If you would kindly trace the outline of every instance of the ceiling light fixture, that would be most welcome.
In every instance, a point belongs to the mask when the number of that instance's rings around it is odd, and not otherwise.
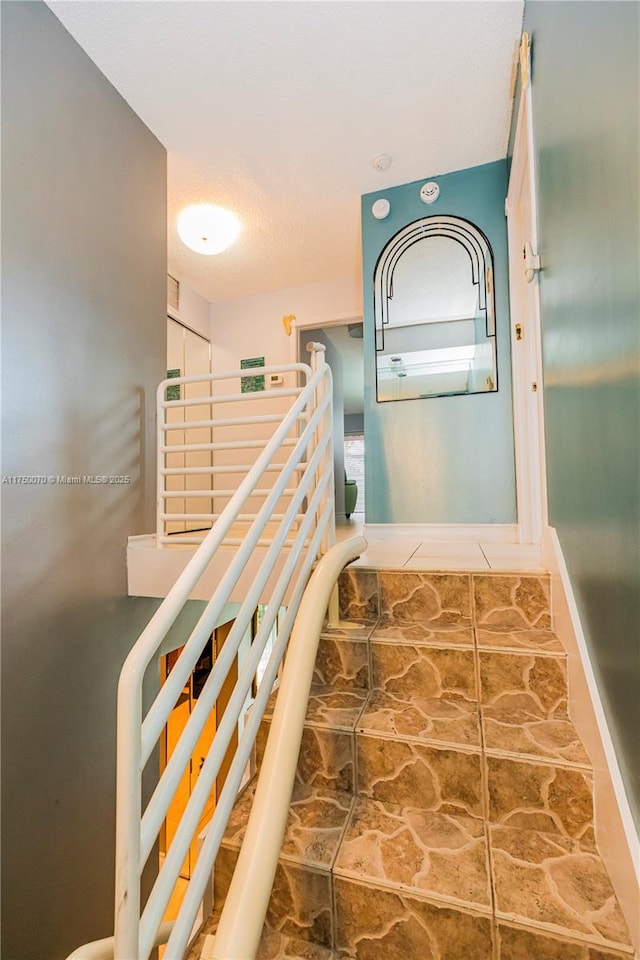
[[[211,204],[205,203],[190,206],[181,211],[177,219],[177,229],[179,237],[186,246],[198,253],[205,255],[214,255],[220,253],[226,249],[235,241],[241,230],[241,223],[234,214],[222,207]]]

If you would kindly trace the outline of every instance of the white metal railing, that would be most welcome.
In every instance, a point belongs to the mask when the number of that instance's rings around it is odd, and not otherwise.
[[[332,437],[331,380],[322,345],[313,344],[311,367],[299,364],[274,369],[301,372],[307,383],[300,389],[285,392],[294,398],[287,412],[268,421],[276,425],[271,437],[265,440],[258,455],[127,657],[118,686],[115,937],[85,945],[70,956],[75,960],[114,957],[118,960],[146,960],[157,943],[167,941],[165,960],[183,959],[208,885],[220,842],[255,742],[257,731],[280,666],[315,559],[331,547],[335,538]],[[174,707],[224,607],[258,545],[265,541],[262,559],[225,642],[149,801],[143,809],[142,776]],[[181,819],[143,909],[141,902],[141,878],[181,779],[222,688],[259,601],[267,604],[267,612],[239,671],[238,678]],[[156,663],[168,632],[220,546],[231,542],[228,536],[247,502],[262,501],[249,512],[248,528],[167,679],[148,710],[143,714],[143,681],[149,666]],[[287,604],[265,672],[241,736],[175,923],[163,924],[164,914],[195,836],[265,648],[285,599]],[[158,393],[166,410],[165,387],[175,381],[164,381]],[[273,472],[273,482],[264,487],[265,473]],[[225,375],[236,377],[246,375],[244,370]],[[266,423],[265,414],[252,422]],[[275,513],[286,492],[286,503]],[[213,402],[208,395],[199,404]],[[242,395],[230,394],[234,403]]]
[[[234,513],[233,530],[226,531],[226,545],[239,545],[247,527],[257,516],[256,502],[270,494],[281,472],[285,455],[299,446],[299,437],[309,425],[310,404],[298,402],[313,372],[307,364],[296,363],[168,379],[159,384],[157,395],[158,470],[157,483],[157,546],[173,543],[200,544],[213,524],[220,522],[227,505],[236,495],[240,481],[249,474],[261,453],[270,445],[272,456],[262,470],[262,486],[252,491],[243,511]],[[242,392],[241,383],[244,378],[259,376],[267,378],[273,373],[281,379],[294,373],[305,381],[303,386],[280,386],[266,390]],[[283,519],[286,505],[294,494],[306,465],[303,459],[289,473],[290,484],[279,490],[278,509],[270,515],[271,522]],[[283,406],[297,411],[287,419],[287,429],[283,430]],[[178,390],[180,397],[167,399],[169,390]],[[318,343],[312,357],[322,353],[324,346]],[[278,432],[278,442],[273,444],[274,423]],[[266,400],[270,409],[267,413],[255,411],[264,409]],[[300,511],[295,519],[298,523],[303,518]]]
[[[202,960],[247,960],[255,957],[261,936],[286,825],[320,634],[326,609],[338,576],[343,567],[366,549],[366,541],[359,535],[335,545],[321,559],[304,594],[291,636],[256,790],[240,853],[226,898],[215,937],[208,938],[201,955]]]

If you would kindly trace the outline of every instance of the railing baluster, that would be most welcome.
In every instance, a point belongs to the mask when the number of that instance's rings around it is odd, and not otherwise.
[[[179,522],[212,524],[202,537],[181,533],[177,535],[182,546],[195,541],[199,546],[127,658],[118,687],[118,715],[116,889],[115,937],[79,948],[74,957],[147,959],[155,943],[168,942],[167,957],[183,957],[237,790],[252,750],[260,720],[288,641],[314,561],[334,543],[331,375],[317,344],[310,363],[251,369],[251,375],[273,373],[305,376],[305,385],[249,394],[222,385],[250,374],[244,370],[166,380],[158,387],[158,463],[157,546],[166,549],[172,540],[166,524]],[[250,557],[264,547],[264,556],[220,654],[146,809],[142,810],[141,776],[179,695]],[[237,680],[225,712],[142,914],[140,908],[140,877],[183,774],[225,680],[254,611],[268,586],[268,611]],[[194,587],[220,548],[237,549],[171,672],[144,718],[142,711],[142,680]],[[245,726],[175,925],[161,924],[166,907],[224,757],[272,627],[280,620],[272,653]],[[202,429],[237,431],[206,442],[169,443],[172,432]],[[210,489],[166,489],[167,482],[191,476],[210,477]],[[167,422],[167,410],[209,408],[209,418]],[[166,387],[203,384],[203,395],[167,401]],[[250,413],[267,398],[287,407],[282,413]],[[213,453],[251,460],[255,451],[255,463],[213,462]],[[185,467],[167,466],[167,458],[176,452],[186,457]],[[211,454],[211,465],[189,462],[189,455]],[[218,412],[240,402],[242,413]],[[288,606],[283,619],[277,614],[286,598]],[[228,487],[215,488],[215,483],[226,476]],[[210,503],[186,505],[199,498]],[[215,384],[228,392],[212,393]]]

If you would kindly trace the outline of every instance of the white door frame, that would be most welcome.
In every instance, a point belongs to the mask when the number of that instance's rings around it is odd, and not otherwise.
[[[290,361],[294,363],[298,362],[307,363],[309,358],[299,356],[299,350],[300,334],[304,329],[322,328],[334,326],[336,327],[345,326],[351,323],[363,323],[363,315],[353,315],[352,314],[337,317],[332,315],[328,318],[309,318],[302,319],[294,318],[291,327],[291,334]]]
[[[516,479],[519,542],[540,544],[548,524],[545,455],[542,370],[542,352],[538,264],[538,226],[532,118],[531,87],[527,77],[521,93],[506,207],[508,231],[513,399]],[[534,270],[533,279],[527,283],[525,269]],[[526,261],[522,256],[526,246]]]
[[[337,316],[333,315],[328,319],[315,318],[298,319],[294,317],[291,324],[291,341],[290,354],[291,362],[311,363],[309,356],[300,356],[300,335],[302,331],[317,328],[343,327],[351,323],[363,323],[362,315],[350,315]],[[346,523],[346,515],[344,509],[344,497],[342,493],[338,496],[337,484],[339,480],[335,476],[336,490],[335,494],[336,506],[336,520],[340,523]],[[343,462],[344,450],[337,459],[337,463]]]

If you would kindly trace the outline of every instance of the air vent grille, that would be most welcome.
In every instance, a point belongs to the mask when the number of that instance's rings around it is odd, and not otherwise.
[[[178,280],[171,275],[167,275],[167,301],[168,307],[178,310],[179,308],[179,299],[180,285]]]

